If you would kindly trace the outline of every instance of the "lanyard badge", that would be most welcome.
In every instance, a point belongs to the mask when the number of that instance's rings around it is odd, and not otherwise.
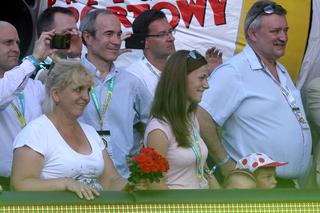
[[[111,158],[112,155],[112,149],[111,138],[111,134],[109,130],[98,130],[97,132],[102,140],[102,142],[103,142],[108,153]]]
[[[304,116],[301,111],[301,109],[297,106],[296,101],[293,96],[288,87],[285,88],[281,86],[281,89],[282,93],[286,99],[292,110],[294,114],[299,122],[299,123],[303,129],[309,129],[308,124]]]
[[[18,99],[19,107],[16,106],[13,102],[10,104],[17,117],[19,120],[21,126],[23,129],[26,125],[25,112],[25,106],[24,93],[22,92],[21,91],[18,95]]]
[[[101,102],[100,102],[95,89],[94,87],[90,90],[90,94],[95,106],[99,119],[100,128],[103,129],[104,119],[104,117],[109,107],[111,100],[113,92],[114,86],[114,78],[116,77],[113,77],[110,81],[108,85],[108,89],[107,93],[103,106],[101,106]]]
[[[208,182],[204,176],[204,169],[202,165],[201,164],[202,158],[202,154],[200,142],[198,133],[195,128],[193,124],[192,127],[192,131],[194,139],[194,143],[192,143],[192,150],[194,153],[196,160],[197,172],[197,176],[200,182],[200,184],[199,182],[200,188],[207,188],[208,186]]]
[[[289,88],[286,85],[285,87],[280,84],[281,83],[277,81],[266,68],[264,64],[262,62],[261,58],[255,53],[260,64],[264,72],[280,87],[281,91],[287,102],[291,108],[292,111],[296,117],[302,129],[309,129],[308,123],[307,122],[299,107],[297,106],[296,101]]]

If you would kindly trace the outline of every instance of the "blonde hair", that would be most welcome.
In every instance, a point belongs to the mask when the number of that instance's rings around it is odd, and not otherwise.
[[[45,99],[43,105],[43,112],[48,113],[53,111],[54,105],[53,100],[51,96],[51,89],[55,88],[61,91],[62,90],[72,83],[77,84],[83,84],[93,86],[93,78],[91,74],[85,66],[79,61],[72,61],[59,58],[55,56],[53,58],[54,64],[48,72],[48,76],[45,87]]]

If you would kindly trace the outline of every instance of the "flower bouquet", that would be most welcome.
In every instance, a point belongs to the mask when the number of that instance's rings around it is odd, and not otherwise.
[[[146,147],[148,148],[141,148],[140,153],[136,155],[132,155],[128,156],[128,163],[129,169],[131,173],[128,179],[129,183],[125,186],[124,190],[130,192],[134,190],[136,184],[139,184],[144,182],[151,183],[155,182],[159,182],[163,176],[163,172],[167,172],[169,168],[168,161],[164,157],[159,154],[152,148]]]

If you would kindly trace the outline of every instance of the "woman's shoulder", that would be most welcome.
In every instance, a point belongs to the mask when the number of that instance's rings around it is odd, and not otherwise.
[[[172,138],[173,135],[170,124],[166,121],[161,119],[155,118],[151,118],[147,126],[145,133],[147,135],[153,131],[155,130],[159,130],[163,132],[168,137],[169,141],[171,137]]]
[[[40,145],[45,147],[46,145],[45,146],[48,137],[49,139],[52,135],[50,129],[52,129],[52,126],[50,126],[50,122],[48,118],[44,115],[43,115],[39,117],[30,122],[30,123],[19,132],[14,141],[14,148],[16,148],[20,147],[24,145],[27,145],[31,147],[35,150],[38,150],[34,147],[38,147]]]
[[[46,128],[49,124],[49,120],[44,114],[40,116],[31,121],[23,128],[21,132],[26,131],[32,131],[34,132],[39,131],[43,132],[45,131],[44,128]]]
[[[156,128],[157,127],[162,127],[166,128],[170,127],[169,123],[167,121],[157,118],[151,118],[148,124],[148,126]]]

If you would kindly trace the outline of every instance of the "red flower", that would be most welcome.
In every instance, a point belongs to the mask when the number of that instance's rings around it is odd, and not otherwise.
[[[150,182],[159,182],[161,177],[163,177],[163,172],[167,172],[169,168],[169,165],[166,159],[155,151],[153,148],[147,148],[141,148],[140,153],[131,157],[130,155],[128,159],[129,169],[131,173],[129,179],[128,177],[129,182],[136,183],[137,183],[142,179],[146,179]]]

